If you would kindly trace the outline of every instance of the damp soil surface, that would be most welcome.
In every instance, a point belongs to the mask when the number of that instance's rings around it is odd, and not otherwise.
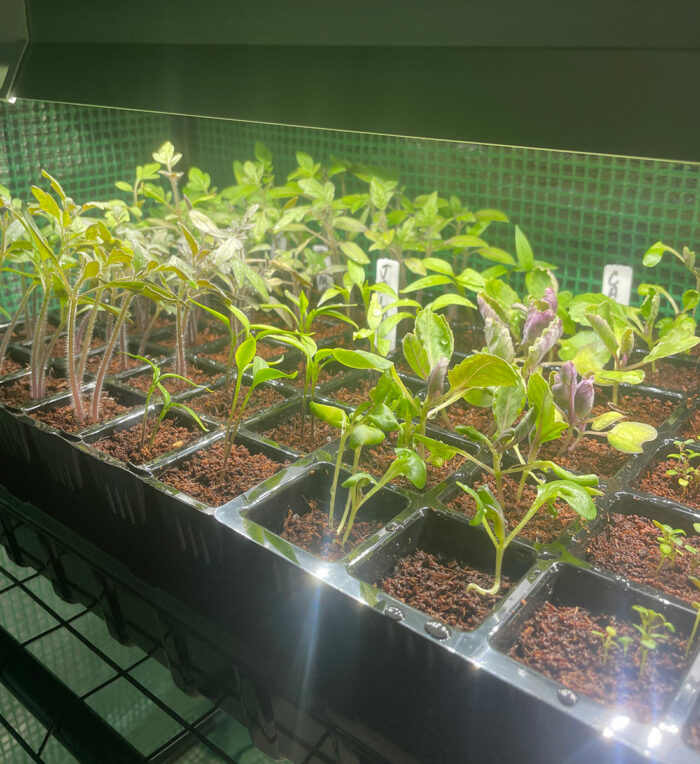
[[[680,683],[686,666],[685,641],[673,635],[666,641],[659,640],[657,650],[649,651],[644,670],[640,676],[641,657],[639,649],[638,631],[629,622],[605,615],[594,616],[583,607],[559,606],[545,602],[524,625],[516,642],[508,653],[511,657],[570,689],[634,717],[643,722],[650,722],[660,716]],[[617,630],[617,639],[628,636],[633,639],[626,656],[621,648],[610,648],[605,665],[602,638],[591,633],[596,630],[605,633],[607,625]]]
[[[655,463],[641,478],[639,482],[639,488],[648,493],[675,501],[688,506],[696,510],[700,510],[700,481],[691,481],[684,494],[676,476],[665,475],[667,471],[676,469],[679,463],[675,460],[666,459]],[[692,466],[697,467],[699,463],[696,459]]]
[[[147,392],[152,383],[153,377],[151,369],[143,373],[121,380],[122,384]],[[198,385],[206,386],[212,382],[212,374],[199,368],[192,363],[187,363],[187,378]],[[162,381],[163,386],[167,389],[169,393],[174,394],[185,392],[194,389],[193,386],[181,380],[174,378],[169,378]],[[174,372],[172,361],[164,364],[160,367],[163,374]],[[157,390],[152,397],[159,398],[160,396]]]
[[[499,600],[503,598],[515,584],[503,576],[500,592],[494,596],[484,596],[474,591],[466,592],[467,585],[473,582],[484,588],[493,586],[493,576],[465,565],[461,565],[454,560],[442,561],[426,551],[420,549],[399,559],[391,574],[375,585],[388,594],[455,628],[467,631],[476,628],[491,612]]]
[[[158,428],[153,444],[149,444],[155,421],[155,417],[149,417],[146,432],[145,445],[141,448],[142,428],[141,422],[129,428],[112,432],[107,436],[93,443],[94,447],[107,454],[122,461],[140,464],[153,460],[169,452],[180,448],[204,434],[202,430],[186,426],[170,418],[165,418]]]
[[[573,452],[567,451],[559,455],[560,443],[557,441],[551,441],[543,445],[538,454],[539,458],[548,459],[571,471],[585,474],[594,473],[601,479],[611,477],[619,471],[625,462],[629,455],[621,452],[612,447],[605,438],[584,437]]]
[[[115,352],[110,360],[107,371],[110,376],[143,365],[143,362],[121,353]],[[103,360],[103,355],[99,352],[88,357],[86,364],[86,370],[93,373],[97,372]]]
[[[383,442],[370,448],[363,449],[360,465],[363,469],[377,478],[383,476],[391,464],[396,458],[395,450],[396,444],[396,433],[390,433]],[[429,490],[443,481],[462,466],[464,462],[463,457],[457,456],[438,467],[426,463],[427,473],[426,483],[424,489],[419,489],[404,477],[395,478],[392,483],[412,491],[421,493]],[[348,449],[344,460],[349,463],[352,461],[352,452]]]
[[[326,393],[327,396],[341,402],[351,406],[355,406],[359,405],[363,402],[370,400],[369,393],[375,386],[372,381],[368,376],[363,376],[353,380],[334,390]]]
[[[623,576],[635,582],[648,585],[691,603],[698,599],[698,590],[688,578],[692,575],[697,577],[700,573],[696,563],[700,560],[700,556],[681,551],[673,563],[666,559],[658,570],[661,559],[658,539],[660,532],[650,519],[642,516],[615,513],[605,518],[605,526],[590,542],[586,550],[586,559],[607,570]],[[700,551],[700,537],[683,538],[684,543]]]
[[[107,421],[128,411],[127,407],[119,403],[106,392],[103,392],[101,398],[100,415],[97,421],[93,420],[91,416],[86,416],[85,422],[81,425],[77,423],[72,403],[58,407],[41,409],[31,412],[32,417],[44,423],[67,432],[77,432],[91,425]],[[87,395],[83,400],[86,411],[90,409],[91,397]]]
[[[649,367],[645,367],[645,378],[642,384],[670,391],[687,393],[696,391],[700,386],[700,362],[693,365],[688,364],[678,365],[663,360],[656,363],[655,371],[651,372]]]
[[[277,462],[261,453],[251,453],[244,445],[234,444],[230,453],[226,471],[222,474],[224,445],[221,441],[209,447],[196,452],[193,456],[181,463],[166,470],[158,476],[161,481],[212,506],[222,505],[273,475],[290,462]]]
[[[457,426],[472,426],[482,433],[488,433],[494,428],[494,421],[492,411],[490,407],[480,407],[472,406],[463,400],[459,400],[447,409],[447,416],[452,429]],[[448,428],[447,424],[442,416],[438,415],[433,421],[436,426]]]
[[[685,425],[682,431],[682,437],[686,439],[700,437],[700,408],[698,408],[692,414]]]
[[[309,500],[310,510],[302,514],[296,514],[292,509],[288,509],[283,528],[280,535],[288,541],[325,560],[334,561],[341,559],[382,527],[382,523],[366,521],[355,521],[346,544],[341,544],[345,529],[339,537],[335,527],[329,524],[327,511],[321,511],[314,500]]]
[[[21,406],[32,400],[31,393],[31,376],[26,376],[6,385],[0,386],[0,400],[7,404],[14,406]],[[67,380],[61,377],[57,377],[47,374],[45,381],[44,397],[62,391],[67,388]]]
[[[555,504],[556,512],[551,514],[544,506],[529,521],[518,535],[535,543],[550,543],[556,540],[572,521],[579,516],[564,502],[558,500]],[[509,532],[514,528],[530,508],[537,495],[537,488],[531,484],[526,484],[519,502],[517,498],[518,481],[505,475],[504,482],[505,511]],[[473,498],[459,488],[458,493],[451,499],[445,502],[451,508],[473,517],[476,509]],[[495,495],[495,481],[492,476],[481,474],[474,483],[475,488],[486,483]]]
[[[14,373],[19,371],[27,367],[28,363],[25,362],[21,363],[14,360],[6,357],[0,367],[0,375],[6,375]]]
[[[198,413],[211,415],[223,419],[228,419],[233,395],[233,385],[229,389],[219,388],[214,389],[210,392],[205,392],[187,401],[187,405]],[[286,400],[284,395],[272,387],[260,386],[254,390],[249,400],[244,413],[244,420],[250,419],[254,415]],[[239,402],[243,401],[249,388],[242,384],[239,396]]]
[[[278,443],[304,453],[308,453],[325,445],[339,436],[339,431],[326,423],[316,419],[314,426],[314,434],[312,439],[309,417],[307,414],[303,437],[301,433],[301,420],[300,413],[298,412],[266,429],[259,431],[261,435]]]

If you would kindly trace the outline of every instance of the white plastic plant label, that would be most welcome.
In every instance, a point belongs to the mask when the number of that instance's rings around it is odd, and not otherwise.
[[[376,266],[376,283],[384,283],[390,286],[398,295],[399,285],[399,265],[398,261],[387,258],[378,258]],[[390,349],[394,350],[396,346],[396,341],[397,331],[395,326],[387,337],[390,343]],[[395,300],[391,296],[379,293],[379,301],[383,308]],[[397,313],[396,307],[385,313],[385,317]]]
[[[631,293],[633,277],[633,267],[626,265],[608,264],[604,266],[602,293],[615,300],[620,304],[629,305]]]
[[[331,274],[324,273],[316,275],[316,289],[322,294],[328,289],[334,285],[334,280]],[[324,245],[313,245],[312,248],[314,252],[320,253],[328,251],[328,247]],[[331,259],[329,255],[324,261],[327,268],[331,267]]]

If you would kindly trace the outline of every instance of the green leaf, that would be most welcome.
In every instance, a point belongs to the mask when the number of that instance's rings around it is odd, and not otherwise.
[[[488,246],[479,250],[478,254],[485,259],[491,262],[496,262],[505,265],[515,265],[516,263],[515,259],[506,251],[496,247]]]
[[[377,403],[372,408],[367,417],[368,421],[385,432],[391,432],[398,429],[399,424],[391,408],[384,403]]]
[[[357,472],[352,475],[343,482],[342,486],[346,488],[359,487],[368,484],[376,484],[377,480],[370,474],[365,472]]]
[[[382,371],[391,368],[394,363],[376,354],[361,350],[352,350],[341,348],[335,348],[332,352],[335,359],[340,363],[350,368],[359,369],[370,369]]]
[[[488,243],[476,236],[468,235],[456,235],[445,241],[445,244],[456,249],[473,248],[481,247],[482,248],[488,248]]]
[[[333,219],[333,226],[338,229],[353,233],[360,233],[366,231],[366,226],[360,221],[352,217],[338,216]]]
[[[507,327],[500,322],[489,316],[485,322],[484,331],[487,347],[490,353],[497,356],[511,364],[515,358],[515,351],[510,333]]]
[[[116,181],[114,186],[120,190],[129,193],[133,193],[133,187],[129,184],[123,181]]]
[[[446,261],[440,258],[431,257],[427,257],[422,260],[423,267],[429,271],[431,271],[445,275],[452,276],[453,272],[452,266]]]
[[[607,434],[608,442],[616,449],[624,453],[642,453],[644,443],[654,440],[658,434],[655,428],[650,425],[638,422],[623,421],[619,423],[611,430]]]
[[[619,348],[619,344],[611,327],[607,320],[597,312],[597,309],[592,308],[585,311],[585,315],[588,321],[596,333],[604,344],[611,355],[616,356]]]
[[[338,429],[345,429],[349,422],[348,417],[345,411],[338,407],[322,404],[315,402],[310,402],[310,408],[314,416],[318,419]]]
[[[427,305],[432,311],[436,312],[448,306],[456,305],[471,308],[476,308],[476,305],[469,299],[460,295],[452,293],[441,295]]]
[[[488,446],[490,442],[488,438],[474,427],[470,425],[456,425],[455,431],[476,443],[481,443]]]
[[[592,420],[591,425],[592,430],[596,432],[603,430],[612,424],[619,421],[624,418],[624,414],[616,411],[610,411],[596,417]]]
[[[451,459],[459,452],[458,448],[449,445],[441,441],[418,433],[413,436],[415,441],[422,444],[428,450],[429,456],[429,461],[433,466],[440,467],[447,461]]]
[[[427,477],[427,472],[424,460],[416,453],[410,449],[402,448],[397,448],[395,451],[397,457],[386,472],[393,477],[404,476],[415,486],[419,489],[424,489]]]
[[[519,268],[529,272],[534,266],[534,256],[531,247],[527,238],[518,225],[515,228],[515,245]]]
[[[667,247],[661,241],[657,241],[647,250],[643,257],[643,264],[647,267],[653,267],[659,263],[667,249]]]
[[[384,432],[380,429],[376,427],[361,424],[353,428],[348,443],[351,449],[367,446],[376,445],[382,442],[385,437]]]
[[[361,289],[365,279],[365,272],[362,266],[352,260],[347,260],[347,273],[350,279],[351,283]]]
[[[356,243],[351,241],[342,241],[339,246],[342,252],[352,261],[360,265],[365,265],[371,262],[368,257]]]
[[[700,338],[682,328],[671,331],[665,335],[658,341],[649,354],[644,357],[643,362],[648,363],[679,353],[685,352],[700,343]]]
[[[496,388],[493,398],[493,414],[497,424],[498,432],[502,432],[509,428],[515,421],[522,411],[525,403],[525,398],[523,390],[518,384],[511,386],[501,386]]]
[[[508,363],[497,356],[485,353],[478,353],[466,358],[448,372],[448,378],[452,389],[465,391],[471,388],[486,387],[502,385],[515,385],[519,383],[520,378],[516,370]]]
[[[421,278],[417,280],[401,290],[402,294],[414,292],[423,289],[446,284],[451,283],[451,278],[441,274],[433,274]]]
[[[244,371],[250,364],[255,356],[257,344],[254,337],[248,337],[237,347],[235,354],[235,361],[239,372]]]
[[[586,488],[565,480],[558,480],[549,482],[539,487],[535,503],[539,507],[546,503],[551,503],[557,500],[564,500],[579,516],[588,521],[593,520],[596,516],[596,507]]]
[[[645,374],[640,368],[635,370],[622,370],[618,371],[610,370],[598,370],[595,375],[595,380],[597,384],[607,385],[615,383],[625,383],[633,385],[642,384]]]

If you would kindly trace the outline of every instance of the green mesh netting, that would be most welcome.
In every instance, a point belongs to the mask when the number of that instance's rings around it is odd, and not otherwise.
[[[668,260],[653,272],[641,267],[641,255],[658,238],[680,249],[684,244],[697,248],[700,231],[700,164],[427,140],[199,118],[191,118],[48,103],[19,102],[13,105],[0,105],[0,181],[25,197],[30,184],[39,180],[41,166],[59,177],[70,194],[79,200],[116,195],[113,180],[131,177],[135,163],[142,163],[168,137],[185,153],[185,160],[208,170],[219,186],[232,184],[232,159],[252,158],[255,141],[262,141],[274,154],[278,180],[294,167],[294,152],[300,148],[322,162],[334,155],[385,168],[397,176],[410,195],[438,190],[443,194],[456,194],[473,208],[499,207],[527,233],[537,257],[557,264],[561,287],[577,291],[599,291],[605,262],[629,263],[635,267],[635,283],[652,278],[665,284],[676,297],[691,284],[683,269]],[[487,237],[494,244],[513,251],[513,226],[492,226]]]

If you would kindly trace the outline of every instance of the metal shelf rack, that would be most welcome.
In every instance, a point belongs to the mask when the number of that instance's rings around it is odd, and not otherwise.
[[[123,646],[110,636],[101,618],[93,612],[94,607],[63,602],[40,572],[15,565],[0,546],[0,763],[46,762],[131,761],[166,762],[260,764],[273,761],[254,747],[245,728],[207,699],[187,696],[173,684],[169,672],[147,652],[135,646]]]

